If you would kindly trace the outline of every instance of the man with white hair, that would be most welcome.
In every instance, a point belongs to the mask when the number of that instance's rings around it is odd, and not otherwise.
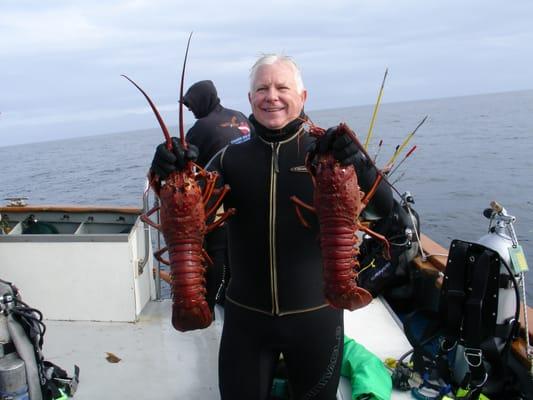
[[[231,277],[226,294],[225,317],[219,355],[219,386],[222,400],[269,399],[275,368],[282,354],[285,361],[292,398],[334,400],[336,396],[343,350],[343,311],[330,306],[324,296],[321,254],[317,220],[310,215],[311,229],[303,227],[289,198],[294,195],[311,205],[314,191],[311,179],[304,166],[306,149],[316,141],[306,132],[304,106],[307,96],[298,66],[287,56],[267,55],[260,58],[251,69],[249,99],[252,110],[250,120],[257,134],[246,142],[227,146],[214,157],[208,168],[218,171],[221,177],[219,184],[229,184],[231,190],[224,200],[225,208],[236,208],[237,213],[227,221]],[[355,164],[362,190],[368,189],[375,180],[376,172],[350,139],[342,136],[329,143],[326,137],[318,146],[333,147],[334,156],[342,165]],[[382,183],[369,207],[376,216],[387,215],[392,207],[392,195],[389,187]],[[179,160],[168,165],[168,172],[175,170]]]

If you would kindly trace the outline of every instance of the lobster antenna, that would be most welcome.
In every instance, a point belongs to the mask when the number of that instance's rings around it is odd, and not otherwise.
[[[388,68],[386,68],[382,82],[381,86],[376,103],[374,107],[373,114],[371,120],[371,121],[364,145],[364,150],[368,149],[368,147],[372,133],[377,114],[380,104],[383,93],[385,81],[388,74]]]
[[[123,74],[121,76],[125,78],[131,82],[144,96],[148,102],[154,113],[160,125],[165,137],[168,149],[171,150],[172,146],[171,138],[168,130],[161,116],[156,107],[150,98],[142,88],[130,78]]]
[[[187,144],[185,138],[183,118],[183,93],[184,83],[185,69],[188,55],[189,47],[191,39],[193,32],[191,32],[188,39],[183,65],[181,77],[180,90],[179,113],[179,131],[181,144],[184,149],[187,149]]]

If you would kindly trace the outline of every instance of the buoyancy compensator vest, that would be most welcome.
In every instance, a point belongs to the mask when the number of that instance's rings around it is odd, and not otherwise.
[[[456,393],[463,393],[460,398],[477,399],[484,395],[491,399],[500,398],[515,398],[508,393],[516,393],[516,385],[508,367],[508,359],[512,341],[518,335],[520,298],[516,271],[512,270],[509,250],[513,244],[510,237],[504,234],[503,230],[490,226],[488,234],[474,243],[455,239],[451,243],[441,293],[438,312],[434,313],[428,311],[424,312],[425,326],[421,329],[412,322],[417,319],[407,318],[404,322],[405,332],[414,349],[412,359],[416,371],[446,384],[451,384]]]
[[[19,400],[62,400],[74,396],[79,380],[79,367],[75,365],[73,377],[69,377],[63,369],[43,358],[42,351],[45,328],[41,312],[29,306],[22,301],[18,289],[11,283],[0,279],[0,400],[8,399]]]
[[[498,252],[481,244],[454,240],[451,244],[444,284],[442,289],[441,312],[444,322],[443,336],[440,345],[439,356],[445,360],[451,351],[454,361],[441,369],[441,375],[449,378],[451,382],[460,386],[483,389],[487,394],[499,392],[504,381],[507,359],[511,343],[517,333],[519,313],[519,299],[516,280],[507,263]]]

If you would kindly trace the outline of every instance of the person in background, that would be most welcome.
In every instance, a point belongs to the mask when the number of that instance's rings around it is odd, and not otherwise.
[[[193,152],[197,152],[198,156],[195,162],[203,168],[216,153],[227,145],[233,143],[238,143],[249,139],[252,132],[250,123],[244,114],[238,111],[226,108],[222,106],[214,83],[210,80],[201,80],[190,86],[183,98],[183,103],[194,115],[197,120],[186,134],[186,140],[191,145]],[[213,261],[213,265],[208,266],[206,274],[207,301],[211,308],[214,308],[216,294],[223,280],[224,272],[227,261],[226,228],[224,225],[207,235],[205,247]],[[160,275],[163,280],[170,284],[170,275],[162,270]],[[151,169],[157,173],[159,166],[155,163]]]
[[[233,207],[238,211],[228,221],[228,245],[231,276],[226,293],[224,322],[219,354],[219,388],[222,400],[250,399],[265,400],[270,396],[275,369],[282,354],[287,370],[292,399],[332,400],[336,398],[343,350],[343,311],[330,306],[325,299],[320,245],[318,239],[318,220],[310,214],[306,214],[312,225],[310,230],[302,226],[289,197],[294,196],[311,205],[314,190],[311,178],[304,166],[307,147],[314,145],[321,151],[331,151],[342,166],[354,163],[363,192],[370,188],[377,174],[357,147],[346,135],[335,137],[336,127],[329,129],[328,134],[318,143],[308,134],[304,109],[307,94],[298,67],[291,58],[279,55],[267,55],[260,58],[251,69],[249,99],[252,110],[250,121],[255,129],[255,135],[245,142],[229,145],[211,160],[209,168],[218,172],[221,177],[219,184],[229,184],[231,189],[224,201],[225,208]],[[175,152],[172,163],[159,161],[173,159],[165,146],[159,146],[154,157],[161,170],[161,179],[195,155],[182,149]],[[392,191],[382,182],[368,208],[376,219],[388,215],[393,205]]]
[[[199,154],[196,163],[203,167],[205,167],[209,161],[217,152],[230,143],[237,143],[249,139],[251,132],[250,123],[244,114],[238,111],[223,107],[218,96],[216,87],[211,80],[203,80],[193,84],[187,91],[183,98],[183,103],[194,115],[197,120],[193,126],[189,129],[186,135],[187,142],[198,148]]]

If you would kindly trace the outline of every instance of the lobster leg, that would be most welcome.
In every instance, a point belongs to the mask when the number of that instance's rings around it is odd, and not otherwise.
[[[204,191],[203,198],[203,203],[206,204],[208,204],[207,203],[213,194],[215,187],[216,180],[214,179],[210,179],[212,180],[208,180],[207,183],[206,187]]]
[[[213,193],[218,175],[215,173],[208,172],[204,170],[201,170],[201,171],[198,175],[199,178],[203,178],[206,182],[204,190],[202,199],[204,204],[207,204]]]
[[[147,216],[150,214],[146,213],[148,214],[144,214],[140,217],[142,221],[155,229],[160,230],[161,230],[161,225],[154,222]]]
[[[236,210],[232,208],[221,214],[218,214],[219,218],[211,224],[206,227],[206,233],[208,233],[212,231],[218,227],[224,222],[231,216],[235,214]]]
[[[374,195],[377,190],[378,187],[383,178],[382,174],[378,174],[371,188],[370,189],[362,199],[361,202],[365,207]]]
[[[203,247],[202,251],[202,255],[207,263],[210,265],[213,265],[214,263],[213,261],[205,249]]]
[[[167,247],[163,247],[154,253],[154,257],[159,261],[164,264],[170,266],[170,261],[162,257],[162,254],[166,252],[168,249]]]
[[[152,214],[160,209],[160,206],[158,205],[156,205],[145,214],[143,214],[147,217],[151,216]]]
[[[314,213],[316,213],[316,209],[312,206],[304,202],[297,197],[295,196],[291,196],[290,199],[294,204],[295,206],[295,210],[298,217],[298,218],[304,227],[310,229],[310,225],[303,216],[301,212],[300,207],[301,207],[310,211]]]
[[[152,221],[149,217],[154,213],[160,209],[160,205],[155,206],[140,217],[142,221],[155,229],[160,230],[161,230],[161,228],[160,224],[157,224]]]
[[[219,207],[224,197],[229,191],[230,190],[229,185],[224,185],[219,196],[209,210],[206,211],[206,218],[210,217]]]
[[[363,225],[359,224],[358,227],[360,230],[366,233],[372,237],[383,242],[384,248],[384,256],[385,258],[390,260],[391,256],[390,251],[390,244],[388,240],[382,235],[375,232],[369,228]]]

